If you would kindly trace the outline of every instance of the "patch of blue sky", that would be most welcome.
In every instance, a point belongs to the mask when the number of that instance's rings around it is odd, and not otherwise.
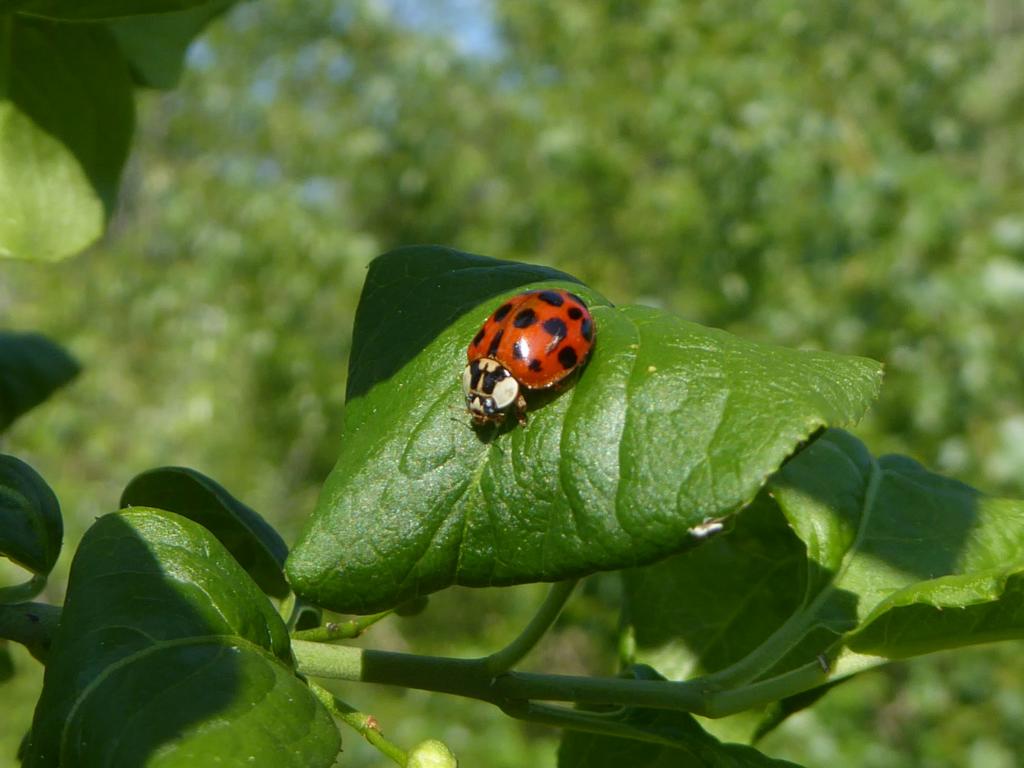
[[[383,0],[383,4],[389,11],[395,21],[408,28],[446,37],[452,41],[458,51],[464,55],[490,59],[500,57],[501,45],[494,19],[491,3],[485,0]]]
[[[217,59],[215,50],[205,39],[199,38],[190,45],[186,53],[185,62],[186,66],[195,71],[203,72],[212,69],[215,64]]]

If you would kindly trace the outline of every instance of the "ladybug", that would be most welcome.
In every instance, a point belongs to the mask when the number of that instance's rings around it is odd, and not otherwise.
[[[463,386],[467,408],[475,424],[500,423],[510,411],[514,411],[520,423],[525,423],[526,401],[522,390],[548,389],[562,381],[585,361],[593,346],[595,330],[594,321],[585,303],[576,295],[561,289],[528,290],[511,298],[493,312],[470,343],[467,352],[468,363],[463,374]]]

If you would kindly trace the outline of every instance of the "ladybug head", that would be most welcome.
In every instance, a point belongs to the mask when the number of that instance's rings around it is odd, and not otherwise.
[[[509,371],[494,359],[485,357],[470,362],[463,371],[463,387],[467,407],[475,423],[480,424],[502,420],[507,410],[520,400],[519,384]]]

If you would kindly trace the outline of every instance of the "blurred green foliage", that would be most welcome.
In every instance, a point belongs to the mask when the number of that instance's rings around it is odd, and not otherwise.
[[[994,494],[1024,496],[1024,14],[1012,0],[788,3],[771,0],[494,2],[494,41],[470,55],[461,51],[440,22],[421,32],[385,3],[359,0],[258,0],[237,5],[193,47],[179,89],[141,99],[137,137],[115,222],[104,245],[55,266],[0,262],[0,319],[6,328],[43,331],[67,346],[86,368],[78,382],[12,428],[4,445],[39,470],[57,492],[68,519],[64,565],[93,516],[112,510],[127,479],[154,465],[195,466],[268,517],[292,541],[337,453],[352,316],[368,259],[399,244],[435,242],[500,257],[541,262],[575,274],[615,301],[654,304],[755,339],[875,357],[888,365],[883,396],[858,433],[876,454],[896,449]],[[844,685],[768,739],[769,752],[798,761],[873,766],[1017,765],[1024,753],[1022,677],[1014,647],[974,651],[876,673]],[[432,735],[446,740],[469,766],[500,753],[508,766],[553,764],[555,733],[519,727],[473,705],[368,689],[351,696],[409,744]],[[405,648],[472,654],[496,646],[526,618],[537,591],[526,587],[503,599],[488,591],[490,625],[466,627],[466,595],[438,596],[418,619],[388,623],[370,640]],[[538,661],[610,672],[609,631],[579,630],[613,600],[599,584],[588,597],[592,611],[571,613]],[[346,733],[347,765],[382,764]],[[21,733],[0,734],[0,766],[10,761]],[[437,17],[457,27],[458,3],[437,4]],[[46,597],[63,598],[59,568]]]

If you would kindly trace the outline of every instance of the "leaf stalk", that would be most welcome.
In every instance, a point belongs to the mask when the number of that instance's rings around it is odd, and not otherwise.
[[[60,620],[61,608],[44,603],[25,602],[14,604],[0,604],[0,638],[14,641],[24,645],[37,660],[44,663]]]
[[[379,725],[374,717],[359,711],[349,705],[324,688],[314,683],[310,683],[310,689],[330,713],[363,736],[367,741],[395,763],[403,768],[407,765],[408,757],[406,752],[384,737]]]

